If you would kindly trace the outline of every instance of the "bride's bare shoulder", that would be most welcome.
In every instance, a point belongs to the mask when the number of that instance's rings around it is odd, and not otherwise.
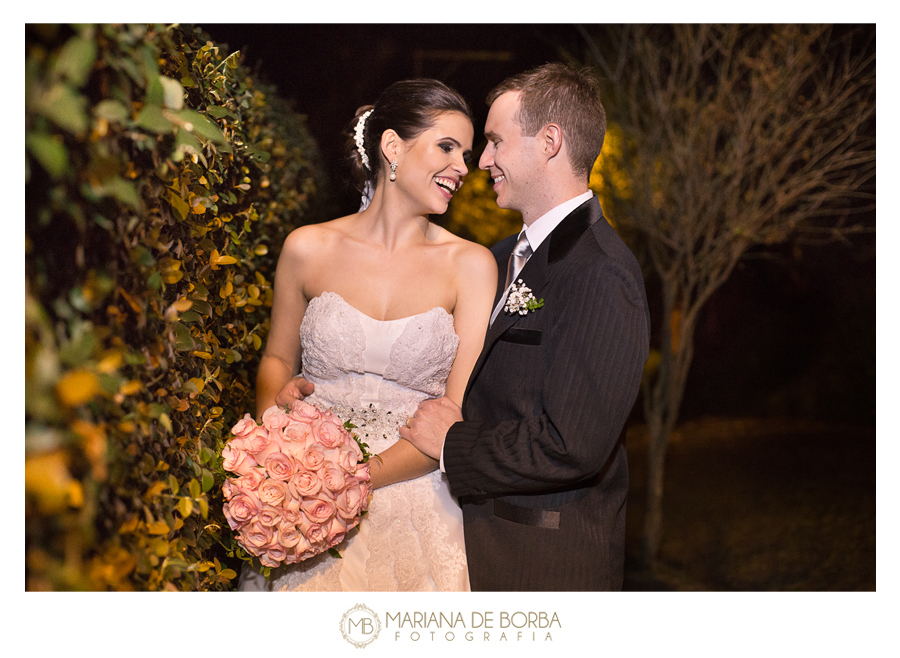
[[[435,235],[437,243],[443,244],[447,249],[453,261],[459,263],[464,267],[475,266],[481,269],[495,266],[495,260],[489,249],[478,243],[468,240],[440,227],[436,227],[438,230]]]
[[[351,215],[320,223],[306,225],[298,227],[289,233],[284,242],[283,253],[302,258],[321,253],[326,250],[338,246],[341,241],[345,239]]]

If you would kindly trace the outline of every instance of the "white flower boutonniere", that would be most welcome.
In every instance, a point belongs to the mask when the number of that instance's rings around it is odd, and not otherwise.
[[[526,315],[529,311],[533,311],[543,307],[544,303],[543,297],[538,301],[532,293],[531,289],[527,287],[521,279],[511,285],[506,304],[504,308],[507,313],[512,314]]]

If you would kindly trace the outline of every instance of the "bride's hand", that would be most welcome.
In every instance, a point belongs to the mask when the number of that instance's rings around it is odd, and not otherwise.
[[[299,376],[293,378],[285,384],[276,396],[275,403],[281,407],[289,406],[294,400],[301,400],[314,393],[315,385],[304,378]]]

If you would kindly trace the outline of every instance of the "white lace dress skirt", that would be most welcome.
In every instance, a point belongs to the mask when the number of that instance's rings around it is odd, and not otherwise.
[[[458,344],[451,316],[441,307],[419,315],[392,321],[380,321],[367,317],[332,292],[311,300],[301,328],[304,376],[316,384],[316,393],[307,400],[328,408],[358,427],[354,432],[375,454],[383,451],[399,439],[398,430],[424,398],[441,396]],[[461,511],[442,472],[436,470],[428,475],[375,490],[367,515],[337,548],[342,559],[324,553],[298,564],[275,568],[264,588],[273,591],[469,591]],[[244,589],[255,589],[249,580]]]

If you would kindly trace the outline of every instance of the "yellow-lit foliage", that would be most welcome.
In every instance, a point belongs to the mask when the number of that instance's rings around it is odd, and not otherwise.
[[[597,194],[607,220],[611,225],[616,226],[610,215],[613,211],[616,198],[630,198],[632,185],[630,174],[623,161],[623,135],[621,130],[617,125],[610,123],[608,125],[601,154],[595,162],[590,175],[589,188]]]
[[[253,403],[253,382],[269,320],[276,253],[288,230],[309,221],[309,202],[316,189],[313,167],[316,152],[303,121],[269,90],[254,81],[235,54],[228,54],[195,28],[136,25],[27,26],[26,31],[26,431],[25,444],[26,590],[203,590],[232,588],[236,573],[226,559],[231,537],[221,511],[220,485],[224,477],[218,456],[224,434]]]

